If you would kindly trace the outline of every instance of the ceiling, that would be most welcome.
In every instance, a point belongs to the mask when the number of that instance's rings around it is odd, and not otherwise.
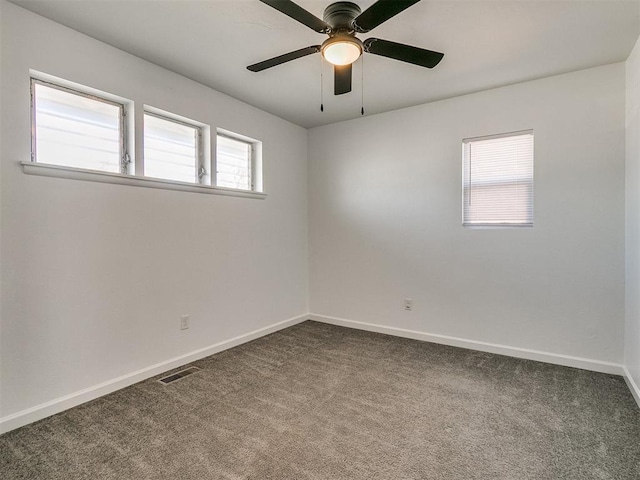
[[[626,60],[638,36],[640,2],[615,0],[548,0],[540,1],[518,0],[423,0],[360,38],[378,37],[446,53],[442,62],[432,70],[369,54],[364,54],[364,108],[368,115],[543,77]],[[271,57],[312,45],[318,45],[326,38],[257,0],[10,0],[18,5],[302,126],[311,127],[359,117],[362,98],[361,59],[354,65],[353,92],[340,96],[333,96],[333,76],[329,63],[324,66],[324,112],[320,111],[321,62],[319,53],[257,73],[248,72],[246,66]],[[324,9],[332,0],[296,0],[298,4],[321,19]],[[355,0],[364,11],[375,0]]]

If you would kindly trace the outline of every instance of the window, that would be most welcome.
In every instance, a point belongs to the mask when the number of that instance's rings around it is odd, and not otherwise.
[[[533,180],[534,138],[533,131],[522,131],[512,133],[467,139],[463,140],[463,226],[533,226]]]
[[[144,176],[193,183],[204,183],[205,169],[202,163],[202,132],[200,127],[145,111],[144,118]]]
[[[142,113],[142,128],[138,128],[133,101],[40,72],[31,71],[31,159],[21,162],[24,173],[53,177],[199,193],[261,199],[267,198],[262,189],[262,143],[251,138],[221,129],[217,130],[217,163],[214,169],[211,154],[215,147],[209,125],[146,105],[140,105]],[[134,155],[137,150],[134,145],[141,146],[140,154]]]
[[[119,173],[127,173],[128,157],[125,150],[124,119],[124,105],[110,100],[35,79],[31,79],[32,114],[32,160],[37,162],[77,168]]]
[[[218,132],[217,139],[216,162],[216,186],[242,190],[256,190],[256,163],[255,159],[256,153],[256,142],[246,139],[238,137],[232,134]]]

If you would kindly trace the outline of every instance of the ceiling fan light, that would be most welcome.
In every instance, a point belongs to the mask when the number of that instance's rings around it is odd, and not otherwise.
[[[362,46],[358,43],[348,40],[337,40],[335,41],[330,41],[325,44],[322,49],[322,54],[326,60],[334,65],[349,65],[356,61],[362,53]]]

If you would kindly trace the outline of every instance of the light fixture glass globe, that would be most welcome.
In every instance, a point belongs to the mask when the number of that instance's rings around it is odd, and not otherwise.
[[[358,44],[350,41],[337,41],[327,45],[321,52],[326,60],[334,65],[348,65],[353,63],[360,57],[362,50]]]

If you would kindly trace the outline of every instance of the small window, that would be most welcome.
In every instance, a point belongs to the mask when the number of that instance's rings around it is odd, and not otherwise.
[[[217,164],[215,169],[212,154],[214,145],[209,125],[149,106],[142,106],[142,129],[138,132],[138,123],[134,117],[134,101],[32,70],[29,77],[31,92],[31,155],[29,160],[21,162],[25,173],[30,174],[88,180],[99,182],[260,199],[267,198],[263,191],[262,142],[222,129],[217,129]],[[129,157],[138,149],[132,148],[139,135],[141,154],[134,159]]]
[[[216,165],[216,186],[242,190],[256,190],[255,178],[256,176],[256,169],[255,152],[256,142],[233,136],[229,134],[223,134],[219,132],[217,136]]]
[[[534,138],[533,131],[524,131],[492,136],[472,138],[463,140],[463,226],[533,226],[533,184]]]
[[[63,166],[118,173],[127,173],[128,158],[125,154],[124,136],[124,105],[93,95],[35,79],[31,79],[32,97],[32,161]]]
[[[144,117],[144,176],[190,183],[204,183],[205,170],[202,161],[202,129],[198,126],[190,124],[153,113],[145,112]]]

